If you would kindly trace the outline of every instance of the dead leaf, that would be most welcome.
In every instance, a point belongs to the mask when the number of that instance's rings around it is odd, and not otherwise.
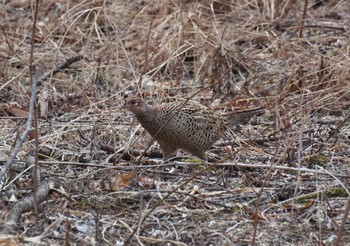
[[[48,110],[48,102],[49,94],[48,87],[49,86],[45,85],[44,90],[42,92],[38,97],[38,103],[40,107],[40,116],[46,118],[47,118]]]
[[[8,114],[12,116],[26,118],[28,117],[28,114],[26,110],[23,110],[21,106],[16,102],[13,102],[9,104],[0,104],[0,110],[2,110],[6,112]]]
[[[111,188],[114,191],[120,190],[122,187],[129,186],[130,184],[130,179],[132,178],[133,174],[132,172],[128,173],[125,173],[120,175],[116,177],[113,177],[111,183],[112,183]]]

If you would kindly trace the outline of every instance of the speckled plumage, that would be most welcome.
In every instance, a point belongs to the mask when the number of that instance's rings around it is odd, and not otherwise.
[[[174,155],[178,149],[182,149],[202,159],[206,159],[205,151],[209,149],[223,135],[229,124],[229,120],[227,115],[219,111],[214,111],[201,106],[192,104],[188,102],[184,105],[181,103],[169,103],[156,106],[152,106],[147,104],[140,98],[133,96],[127,98],[126,103],[127,109],[132,112],[140,123],[147,131],[153,137],[157,140],[163,153],[163,160],[168,159]]]

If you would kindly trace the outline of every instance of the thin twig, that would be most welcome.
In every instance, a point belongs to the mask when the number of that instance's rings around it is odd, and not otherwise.
[[[38,169],[38,151],[39,147],[38,130],[38,114],[37,110],[36,103],[34,103],[34,121],[33,126],[34,124],[35,146],[35,161],[33,178],[34,190],[33,196],[34,200],[34,209],[37,214],[36,197],[38,186],[38,179],[37,175]],[[36,27],[38,18],[39,6],[39,0],[36,0],[34,15],[34,19],[33,24],[31,40],[30,59],[30,83],[32,86],[33,82],[34,55],[35,35],[37,29]],[[39,69],[36,69],[35,72],[34,80],[36,84],[38,84],[39,76]]]
[[[348,199],[346,207],[344,213],[342,221],[340,226],[339,226],[336,240],[334,244],[334,246],[339,246],[344,232],[345,231],[344,227],[345,228],[346,221],[347,221],[350,209],[350,199]]]
[[[303,13],[302,18],[301,26],[299,32],[299,38],[303,37],[302,36],[302,34],[304,27],[304,23],[307,11],[308,0],[305,0],[304,5]]]

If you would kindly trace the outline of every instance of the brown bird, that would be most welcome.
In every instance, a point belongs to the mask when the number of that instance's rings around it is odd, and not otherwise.
[[[168,103],[157,106],[152,106],[147,104],[139,97],[131,96],[126,99],[126,108],[134,114],[139,122],[145,129],[159,144],[163,154],[163,160],[166,160],[175,155],[178,149],[182,149],[206,161],[206,156],[205,152],[222,136],[229,126],[231,121],[235,122],[238,120],[223,111],[217,111],[194,104],[190,103]],[[247,113],[243,118],[251,117],[262,112],[261,111],[252,111]]]

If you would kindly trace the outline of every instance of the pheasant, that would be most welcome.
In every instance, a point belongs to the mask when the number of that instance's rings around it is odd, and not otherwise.
[[[168,103],[157,106],[152,106],[145,103],[141,98],[134,96],[129,96],[126,100],[126,108],[134,114],[139,122],[143,127],[159,144],[163,154],[164,161],[175,155],[178,149],[184,150],[198,157],[203,160],[206,160],[206,156],[205,151],[211,148],[214,143],[221,137],[230,125],[230,122],[237,122],[234,113],[228,114],[222,111],[210,109],[196,104],[188,103]],[[250,118],[255,115],[263,113],[262,109],[256,109],[242,113],[242,118]]]

